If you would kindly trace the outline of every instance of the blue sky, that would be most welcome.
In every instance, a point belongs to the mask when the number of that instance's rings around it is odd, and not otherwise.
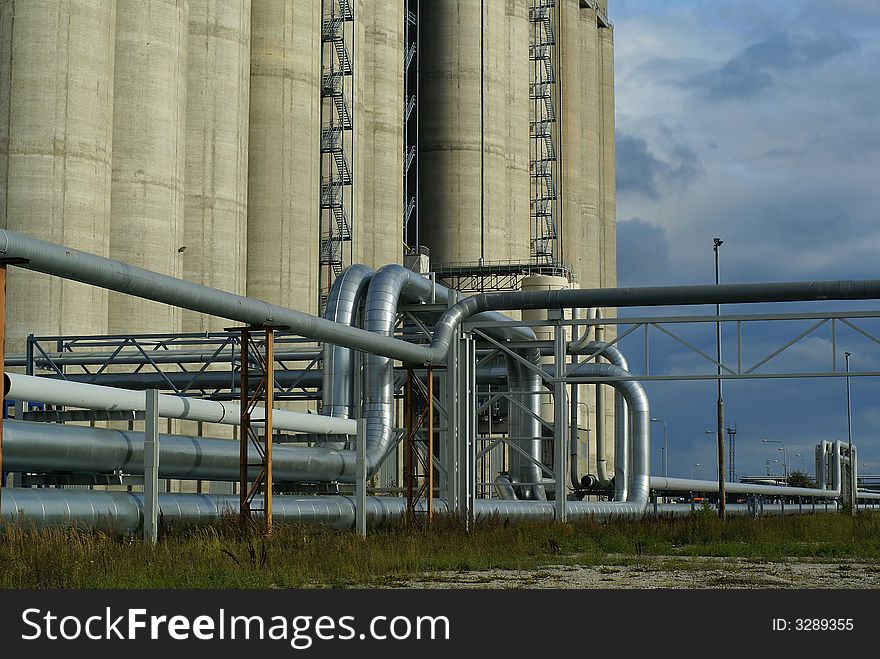
[[[713,236],[721,237],[721,278],[724,283],[880,278],[880,78],[880,3],[875,0],[667,1],[612,0],[609,11],[616,28],[616,82],[618,173],[618,279],[621,286],[708,283],[714,282]],[[725,383],[726,421],[737,426],[737,473],[766,473],[766,460],[779,459],[772,469],[781,472],[779,445],[760,442],[763,437],[786,442],[790,467],[812,469],[812,446],[820,439],[847,439],[845,379],[769,380]],[[669,475],[687,476],[696,462],[695,476],[711,478],[715,457],[714,438],[705,432],[715,427],[715,383],[693,383],[647,383],[653,414],[669,424]],[[880,381],[852,377],[853,441],[859,446],[863,472],[880,473]],[[778,369],[827,368],[832,364],[828,326],[782,355]],[[880,369],[880,347],[851,330],[839,331],[838,369],[843,370],[843,350],[850,350],[852,371]],[[747,345],[755,359],[807,328],[808,322],[750,326]],[[671,341],[652,344],[651,371],[676,368],[705,373],[713,368]],[[850,303],[724,309],[728,312],[827,311],[854,308]],[[714,325],[683,329],[690,340],[714,355]],[[654,423],[652,470],[658,472],[662,427]],[[622,344],[634,362],[642,360],[641,337]],[[724,354],[735,360],[733,326],[725,328]],[[880,321],[866,321],[861,327],[880,336]],[[713,307],[686,310],[690,313],[713,314]],[[629,315],[651,315],[655,310],[628,310]],[[859,308],[880,309],[880,302]]]

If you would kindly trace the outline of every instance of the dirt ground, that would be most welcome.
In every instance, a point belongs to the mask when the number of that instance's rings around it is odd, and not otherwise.
[[[471,572],[443,572],[401,582],[392,586],[406,588],[540,588],[602,589],[655,588],[699,589],[704,588],[802,588],[810,589],[833,588],[853,589],[864,588],[880,588],[880,564],[842,561],[832,562],[805,562],[798,560],[782,562],[759,562],[742,559],[722,558],[642,558],[638,564],[589,566],[547,566],[534,570],[494,570]]]

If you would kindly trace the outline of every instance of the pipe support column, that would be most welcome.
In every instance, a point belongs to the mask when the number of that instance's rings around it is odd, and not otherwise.
[[[457,448],[456,484],[459,513],[469,530],[473,521],[475,490],[474,468],[476,457],[475,452],[476,394],[475,367],[475,341],[467,332],[459,342],[458,358],[458,392],[460,408],[458,413]]]
[[[143,539],[145,543],[153,545],[158,541],[158,515],[159,511],[158,492],[159,452],[159,395],[157,390],[152,389],[145,391],[145,411],[144,462]]]
[[[554,362],[556,375],[554,379],[554,448],[555,494],[555,519],[560,522],[565,522],[567,518],[566,509],[566,490],[568,423],[567,387],[565,382],[566,340],[564,326],[560,323],[554,327]]]

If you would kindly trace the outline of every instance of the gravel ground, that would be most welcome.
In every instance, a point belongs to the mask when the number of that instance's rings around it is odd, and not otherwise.
[[[712,588],[805,588],[810,589],[833,588],[880,588],[880,565],[872,563],[846,562],[805,562],[797,560],[782,562],[761,562],[728,558],[659,558],[642,558],[638,564],[587,566],[547,566],[534,570],[493,570],[470,572],[442,572],[390,585],[403,588],[561,588],[586,589],[669,588],[689,589]]]

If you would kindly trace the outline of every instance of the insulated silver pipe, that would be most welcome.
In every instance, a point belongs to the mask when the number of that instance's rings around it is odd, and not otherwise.
[[[784,486],[778,486],[733,482],[727,482],[724,487],[729,494],[759,494],[777,496],[836,498],[836,492],[829,490],[822,490],[818,488],[804,488]],[[651,490],[687,492],[719,492],[719,481],[661,477],[652,476],[650,482]]]
[[[71,526],[103,529],[125,535],[132,535],[138,532],[143,522],[143,497],[141,493],[9,488],[4,490],[0,519],[13,520],[23,519],[36,527]],[[340,530],[351,529],[355,524],[355,504],[353,498],[344,496],[301,496],[275,495],[273,499],[273,521],[280,523],[312,524]],[[237,496],[193,494],[163,494],[158,495],[162,521],[167,524],[188,525],[215,523],[237,511],[239,502]],[[474,514],[477,519],[501,519],[507,521],[551,519],[554,513],[552,502],[539,502],[477,499]],[[571,519],[590,517],[601,519],[616,513],[635,516],[653,515],[691,515],[690,505],[659,504],[655,507],[634,509],[612,508],[613,504],[604,504],[601,510],[588,502],[568,502],[568,513]],[[380,526],[401,518],[405,511],[406,501],[402,498],[366,497],[367,517],[373,525]],[[783,506],[766,503],[756,512],[760,514],[799,514],[799,506]],[[729,514],[756,514],[749,505],[729,504]],[[447,501],[434,499],[434,511],[442,513],[448,510]],[[838,506],[833,502],[828,512],[837,512]],[[810,513],[812,508],[804,508],[803,513]]]
[[[0,229],[0,254],[5,258],[22,258],[28,260],[20,267],[191,310],[252,325],[269,325],[287,327],[294,333],[316,340],[339,344],[371,353],[379,353],[408,362],[423,364],[430,363],[430,353],[427,348],[385,336],[377,336],[369,332],[294,310],[182,280],[114,260]]]
[[[441,304],[447,302],[450,292],[448,288],[437,285],[420,275],[399,265],[393,264],[385,266],[373,275],[369,285],[364,312],[364,329],[379,336],[393,337],[399,302],[423,302],[434,301]],[[363,415],[366,431],[368,473],[373,474],[393,445],[394,409],[394,397],[393,358],[371,353],[364,362]],[[527,328],[502,328],[493,329],[488,332],[499,339],[535,340],[534,332]],[[497,321],[510,321],[508,317],[492,312],[481,315],[482,320]],[[540,354],[535,351],[527,353],[539,360]]]
[[[10,373],[4,373],[4,398],[22,400],[93,410],[122,410],[145,411],[145,392]],[[240,404],[164,394],[159,394],[159,413],[160,417],[234,425],[239,425],[241,412]],[[273,425],[276,429],[302,433],[355,435],[356,431],[356,421],[348,419],[336,419],[324,416],[283,410],[273,410]],[[265,410],[260,406],[252,411],[256,424],[264,417]]]
[[[627,463],[627,457],[629,453],[629,439],[630,423],[628,407],[625,400],[619,390],[615,394],[615,500],[625,500],[629,485],[628,481],[629,467]],[[626,371],[629,369],[627,359],[616,345],[598,340],[569,346],[569,351],[575,354],[587,354],[591,356],[596,356],[601,353],[609,362]],[[597,429],[597,465],[599,446]],[[580,369],[580,365],[572,374],[577,374]]]
[[[340,418],[351,418],[353,414],[352,406],[353,386],[353,369],[352,350],[346,346],[326,343],[323,350],[323,367],[322,414]],[[330,292],[324,317],[328,320],[350,326],[354,325],[358,311],[365,298],[370,281],[374,273],[373,269],[361,264],[354,264],[345,269],[335,280]]]
[[[798,301],[880,299],[880,280],[842,281],[824,281],[603,289],[574,289],[480,294],[465,298],[445,313],[437,324],[431,346],[414,345],[388,336],[382,336],[268,303],[195,284],[92,254],[0,229],[0,253],[3,257],[28,259],[20,267],[211,315],[257,325],[281,325],[300,335],[418,364],[441,365],[457,329],[463,320],[479,312],[528,309],[718,304]]]
[[[570,502],[567,507],[570,515],[572,510],[577,514],[595,514],[599,516],[621,514],[641,514],[647,505],[650,491],[650,478],[649,467],[650,445],[649,429],[650,411],[647,395],[639,382],[631,380],[624,381],[611,381],[611,385],[622,394],[629,409],[632,421],[632,430],[631,455],[627,462],[631,473],[623,475],[623,480],[629,482],[626,501],[615,498],[614,502]],[[616,365],[602,363],[598,364],[584,363],[577,366],[578,374],[601,378],[628,377],[628,372]]]
[[[88,474],[111,474],[117,472],[142,475],[144,462],[144,432],[102,429],[70,425],[4,420],[4,469],[11,472],[54,472]],[[240,450],[238,441],[162,434],[159,443],[159,476],[164,478],[239,481]],[[273,446],[273,476],[277,482],[355,482],[355,452],[327,448],[279,445]],[[260,463],[255,447],[251,447],[252,462]],[[257,472],[255,468],[250,471],[254,477]]]
[[[499,473],[494,482],[495,490],[501,500],[516,500],[517,498],[511,479],[507,476]]]
[[[509,448],[509,470],[518,485],[522,500],[546,500],[546,492],[542,483],[544,476],[541,466],[543,436],[540,418],[541,407],[539,394],[534,393],[541,390],[544,384],[540,375],[533,371],[511,356],[505,355],[508,377],[508,392],[511,398],[509,405],[509,436],[519,438],[514,441],[516,448]],[[536,348],[518,351],[521,356],[532,364],[540,364],[540,352]]]

